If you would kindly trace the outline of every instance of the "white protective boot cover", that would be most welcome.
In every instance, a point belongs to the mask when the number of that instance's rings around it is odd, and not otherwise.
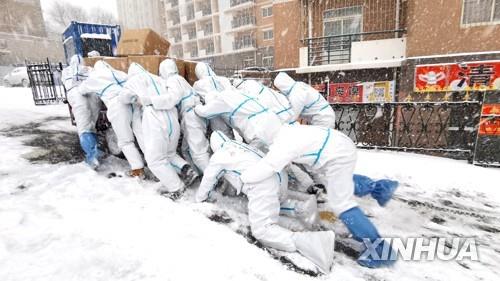
[[[334,250],[335,240],[335,235],[333,231],[322,231],[320,232],[298,232],[294,233],[294,237],[295,244],[297,251],[305,257],[312,261],[318,268],[322,272],[325,274],[329,274],[333,265]]]

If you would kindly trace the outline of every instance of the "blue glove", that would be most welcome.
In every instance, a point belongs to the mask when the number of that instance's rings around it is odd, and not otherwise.
[[[369,239],[372,243],[377,244],[376,240],[381,238],[376,228],[375,227],[366,216],[357,206],[342,213],[339,217],[346,226],[353,236],[354,239],[361,242],[365,239]],[[378,244],[375,249],[369,249],[375,251],[381,259],[375,259],[371,256],[361,258],[357,261],[360,265],[371,268],[375,268],[389,266],[395,263],[395,259],[390,259],[397,256],[393,254],[393,250],[389,245],[385,246],[390,248],[388,257],[383,257],[383,250],[386,242],[384,241]]]
[[[97,138],[95,133],[85,132],[87,133],[82,133],[80,136],[80,144],[84,152],[85,156],[85,161],[86,163],[94,168],[96,168],[98,164],[98,159],[100,155],[100,151],[99,151],[97,142]]]
[[[377,201],[380,206],[385,206],[390,200],[395,191],[399,184],[398,182],[386,179],[375,181],[368,177],[361,175],[353,174],[353,179],[355,186],[354,194],[359,197],[362,197],[369,194]]]

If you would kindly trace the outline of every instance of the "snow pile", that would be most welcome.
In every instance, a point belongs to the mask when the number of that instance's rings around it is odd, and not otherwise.
[[[117,177],[109,179],[104,175],[88,169],[84,164],[33,164],[21,157],[34,149],[21,144],[26,137],[7,137],[1,133],[6,128],[55,117],[61,117],[46,123],[45,128],[61,130],[74,130],[69,123],[66,105],[34,107],[29,90],[0,88],[0,209],[0,281],[41,280],[61,281],[74,280],[300,280],[313,280],[313,278],[290,271],[264,251],[251,244],[227,227],[211,221],[205,217],[202,210],[210,204],[199,205],[187,200],[177,204],[155,193],[156,183]],[[498,232],[479,232],[476,225],[485,223],[474,218],[463,217],[425,209],[415,209],[395,199],[385,208],[378,207],[374,201],[367,198],[359,201],[362,208],[370,214],[382,233],[392,237],[473,236],[480,242],[480,262],[399,262],[393,268],[374,270],[359,267],[354,260],[340,253],[336,255],[333,273],[315,280],[493,280],[500,275],[497,265],[500,251]],[[500,199],[495,183],[500,175],[500,170],[476,167],[461,161],[404,153],[360,150],[356,172],[376,178],[389,177],[403,182],[396,195],[423,200],[451,199],[468,206],[498,210]],[[126,169],[126,164],[122,160],[111,159],[105,164],[115,169]],[[437,216],[445,220],[441,225],[430,220]]]

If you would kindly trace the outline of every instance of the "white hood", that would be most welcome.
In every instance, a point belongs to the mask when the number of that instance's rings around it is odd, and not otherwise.
[[[136,63],[131,63],[128,70],[128,76],[129,78],[138,74],[145,73],[146,71],[142,66]]]
[[[232,84],[235,88],[240,89],[242,89],[239,87],[242,87],[244,83],[245,85],[245,80],[239,78],[235,78],[234,80],[233,78]]]
[[[195,68],[196,77],[197,75],[198,79],[201,79],[208,76],[214,77],[216,76],[215,72],[211,69],[209,65],[203,62],[198,62]]]
[[[244,90],[252,96],[258,96],[264,86],[255,80],[245,80],[244,82],[238,89]]]
[[[286,95],[288,95],[290,90],[296,82],[294,79],[293,79],[287,74],[283,72],[280,72],[276,77],[274,81],[274,85],[283,93]]]
[[[73,74],[74,79],[78,81],[81,75],[86,75],[86,67],[85,69],[83,60],[80,55],[73,55],[70,60],[70,64],[69,66],[71,70],[72,76]]]
[[[210,145],[213,152],[215,152],[221,148],[224,144],[226,142],[230,140],[224,133],[218,130],[216,130],[211,134],[210,141]]]
[[[163,79],[167,79],[170,77],[178,74],[178,69],[176,64],[174,60],[172,59],[167,59],[160,63],[159,69],[159,73],[160,75]]]

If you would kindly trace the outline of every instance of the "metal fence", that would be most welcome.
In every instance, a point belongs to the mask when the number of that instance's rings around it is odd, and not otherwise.
[[[420,152],[428,154],[444,156],[460,159],[467,159],[471,162],[473,158],[482,103],[478,101],[465,101],[461,102],[396,102],[379,104],[367,103],[332,104],[336,114],[336,128],[349,136],[360,148],[376,148],[403,151]]]
[[[63,87],[60,81],[60,77],[62,65],[52,65],[48,59],[44,62],[38,62],[38,63],[26,61],[27,72],[29,78],[35,105],[46,105],[58,103],[66,100],[66,95]]]
[[[399,30],[381,31],[357,33],[344,35],[328,36],[304,39],[308,50],[308,66],[331,64],[347,63],[351,62],[351,55],[352,43],[365,40],[385,39],[398,37],[402,37],[406,30]]]

